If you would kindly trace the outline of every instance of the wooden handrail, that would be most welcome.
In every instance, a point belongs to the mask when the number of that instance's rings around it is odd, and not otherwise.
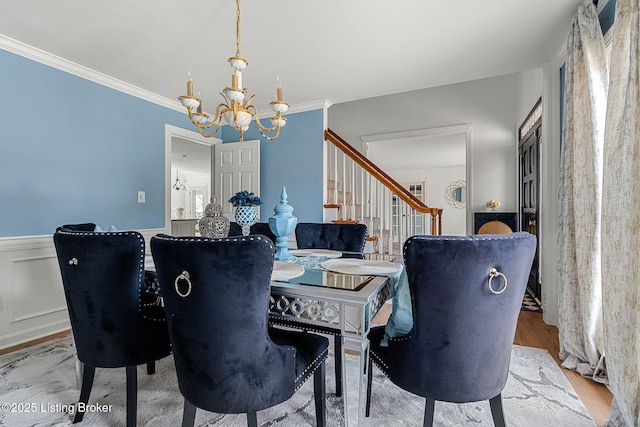
[[[432,234],[441,234],[442,230],[441,223],[442,209],[429,207],[403,186],[396,181],[352,146],[330,129],[326,129],[324,133],[324,138],[336,146],[347,156],[373,176],[385,186],[413,209],[421,213],[427,213],[431,215],[431,230]]]

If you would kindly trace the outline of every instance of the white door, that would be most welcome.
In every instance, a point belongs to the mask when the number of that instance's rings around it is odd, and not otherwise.
[[[223,208],[224,215],[233,221],[234,212],[232,206],[228,201],[237,191],[246,190],[260,196],[260,140],[253,140],[251,141],[219,144],[215,145],[214,165],[213,169],[215,178],[214,184],[215,192],[214,192]]]

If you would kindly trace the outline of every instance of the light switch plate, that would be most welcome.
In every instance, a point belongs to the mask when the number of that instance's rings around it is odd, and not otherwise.
[[[138,191],[138,203],[145,203],[146,201],[146,196],[145,191]]]

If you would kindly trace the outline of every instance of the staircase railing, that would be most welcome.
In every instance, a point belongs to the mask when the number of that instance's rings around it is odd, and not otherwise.
[[[422,201],[335,133],[331,129],[327,129],[324,134],[325,140],[332,144],[327,144],[328,179],[327,188],[328,198],[326,207],[338,209],[337,223],[352,221],[366,223],[370,235],[377,239],[376,252],[400,253],[400,243],[415,234],[428,234],[424,228],[428,220],[430,224],[430,235],[442,234],[442,209],[427,206]]]

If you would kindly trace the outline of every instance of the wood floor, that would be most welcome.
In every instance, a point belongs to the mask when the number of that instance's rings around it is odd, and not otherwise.
[[[529,312],[522,311],[520,314],[514,343],[518,345],[547,349],[556,362],[560,365],[559,350],[558,329],[543,322],[541,313]],[[597,427],[604,427],[611,408],[612,395],[606,386],[583,377],[572,370],[561,369],[564,373],[596,423]]]
[[[554,326],[546,325],[542,319],[542,313],[521,311],[518,322],[514,344],[531,347],[546,349],[558,364],[560,364],[559,351],[558,329]],[[606,386],[585,378],[572,371],[561,369],[564,373],[596,423],[597,427],[604,427],[610,411],[612,396]],[[385,304],[372,323],[384,325],[391,311],[391,304]]]

